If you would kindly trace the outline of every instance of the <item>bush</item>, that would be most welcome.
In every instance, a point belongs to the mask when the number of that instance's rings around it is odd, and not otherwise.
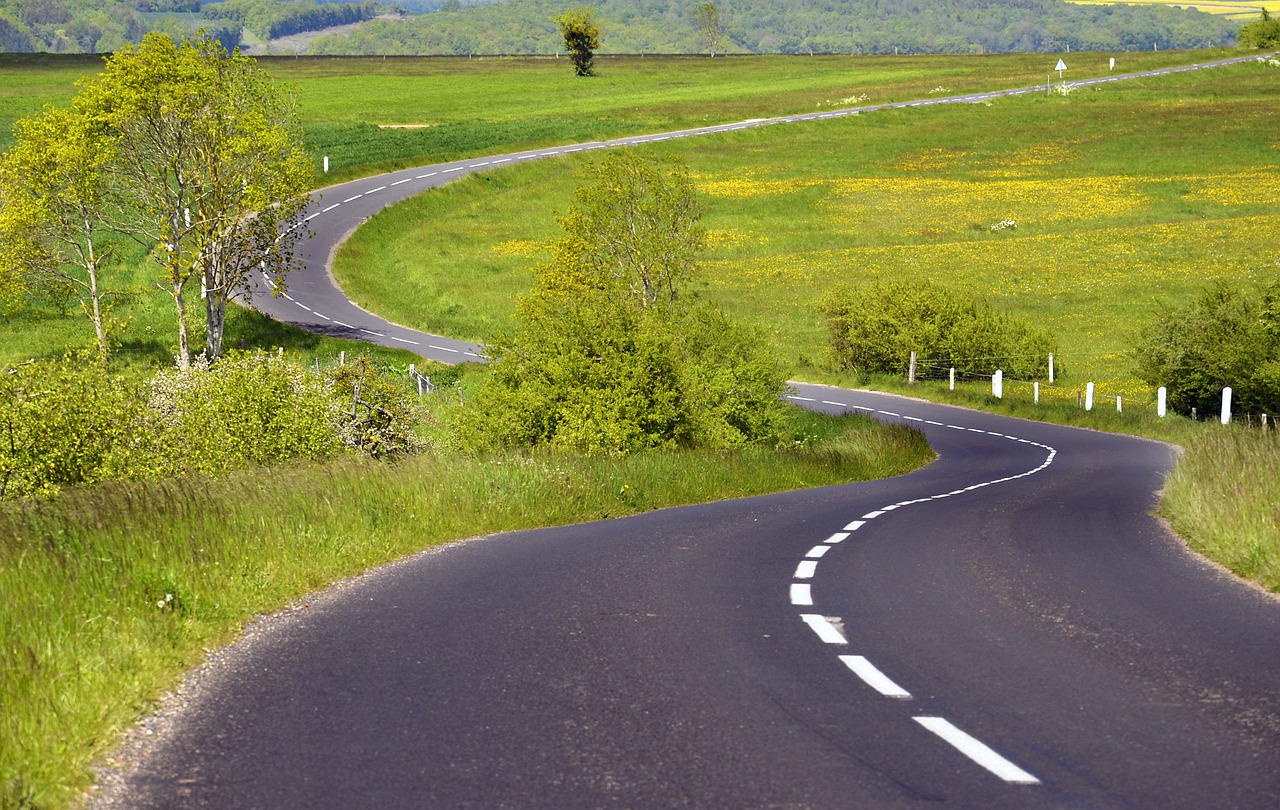
[[[1033,378],[1048,374],[1048,354],[1056,352],[1056,343],[1049,333],[1022,319],[995,311],[982,299],[963,296],[930,282],[888,282],[834,290],[820,304],[828,326],[830,345],[839,366],[858,373],[907,374],[912,350],[921,361],[940,368],[954,367],[961,374],[988,375],[999,369],[1014,377]]]
[[[1280,19],[1272,19],[1269,13],[1264,8],[1261,19],[1242,25],[1237,34],[1238,41],[1242,46],[1264,49],[1280,47]]]
[[[276,354],[232,353],[214,365],[198,357],[191,368],[163,371],[146,381],[132,382],[109,374],[101,361],[71,357],[57,362],[21,364],[0,375],[0,497],[48,496],[69,485],[91,485],[110,480],[147,479],[187,475],[217,475],[248,466],[265,466],[295,459],[320,459],[350,451],[381,458],[418,450],[425,444],[415,434],[415,415],[405,403],[407,392],[400,392],[363,357],[323,378]]]
[[[67,485],[99,483],[112,475],[111,470],[119,465],[118,454],[142,411],[138,389],[119,377],[111,376],[98,358],[70,356],[57,361],[42,363],[30,362],[0,372],[0,498],[54,494]]]
[[[1204,290],[1198,298],[1183,308],[1167,310],[1158,320],[1142,332],[1134,354],[1139,377],[1152,386],[1167,387],[1169,408],[1187,415],[1194,408],[1205,414],[1220,409],[1222,388],[1233,387],[1233,408],[1238,412],[1280,414],[1280,281],[1249,292],[1219,284]]]
[[[622,454],[655,448],[736,446],[777,442],[785,380],[768,344],[756,330],[733,324],[715,309],[691,304],[681,293],[681,282],[692,275],[705,232],[697,225],[700,213],[687,172],[678,166],[662,170],[626,152],[612,154],[594,169],[595,183],[578,189],[570,213],[560,221],[566,233],[557,244],[552,261],[538,269],[534,291],[519,302],[517,331],[488,347],[494,362],[482,386],[456,426],[455,440],[472,447],[552,445],[593,453]]]
[[[273,354],[232,352],[212,366],[202,357],[194,359],[191,368],[163,371],[151,380],[147,411],[142,424],[143,441],[132,448],[131,466],[122,477],[145,477],[193,473],[217,474],[248,465],[264,465],[295,458],[318,459],[335,454],[342,448],[335,429],[340,417],[331,382]]]

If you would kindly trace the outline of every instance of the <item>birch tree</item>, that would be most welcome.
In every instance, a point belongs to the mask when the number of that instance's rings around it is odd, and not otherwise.
[[[114,157],[114,144],[102,129],[75,112],[51,107],[39,116],[19,121],[14,127],[15,143],[0,160],[0,285],[9,299],[22,294],[31,286],[59,288],[70,291],[93,326],[100,356],[105,360],[110,354],[107,303],[113,292],[104,284],[103,271],[110,259],[112,246],[106,234],[112,195],[105,181],[106,167]]]
[[[172,298],[177,322],[179,366],[191,365],[189,285],[199,282],[205,299],[205,353],[212,359],[221,355],[227,299],[251,294],[250,274],[260,271],[275,293],[283,290],[283,274],[290,269],[312,172],[297,127],[294,105],[248,57],[227,53],[217,41],[204,40],[176,42],[164,35],[151,34],[138,47],[127,47],[107,59],[105,73],[84,82],[75,102],[77,109],[111,133],[118,146],[108,169],[124,203],[123,216],[113,225],[146,245],[159,272],[158,286]]]

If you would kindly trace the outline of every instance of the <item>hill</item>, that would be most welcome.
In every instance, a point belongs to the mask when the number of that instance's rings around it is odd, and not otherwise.
[[[226,0],[203,3],[198,0],[0,0],[0,52],[92,53],[113,51],[156,30],[183,37],[201,28],[228,46],[327,55],[392,55],[553,54],[563,48],[552,18],[579,0],[511,0],[491,4],[445,0],[409,0],[394,5],[371,2],[330,3],[307,0]],[[1082,5],[1059,0],[738,0],[718,4],[726,25],[720,52],[807,54],[1063,52],[1192,49],[1231,44],[1241,21],[1192,9],[1158,5]],[[690,54],[703,52],[694,21],[696,0],[604,0],[593,5],[603,23],[602,54],[647,53]],[[423,11],[407,17],[388,13],[397,10]],[[314,37],[280,38],[331,30]]]
[[[1101,51],[1202,48],[1230,44],[1239,22],[1197,11],[1155,6],[1083,6],[1055,0],[946,0],[924,3],[914,0],[736,0],[722,5],[727,25],[721,48],[725,53],[943,53]],[[398,21],[370,21],[348,35],[319,38],[310,51],[317,54],[550,54],[562,48],[552,17],[575,4],[574,0],[511,0],[503,3],[468,7],[446,6],[441,10]],[[697,3],[668,0],[608,0],[595,4],[603,29],[601,53],[702,53],[693,18]]]

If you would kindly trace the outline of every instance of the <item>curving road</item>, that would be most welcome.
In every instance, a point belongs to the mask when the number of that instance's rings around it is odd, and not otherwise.
[[[765,118],[700,128],[540,149],[420,167],[352,181],[322,189],[306,214],[306,224],[315,234],[302,242],[298,251],[301,267],[287,277],[289,293],[278,300],[262,291],[271,287],[264,284],[252,297],[252,305],[272,318],[313,332],[414,351],[424,357],[450,364],[483,356],[480,346],[395,325],[358,307],[343,295],[329,274],[334,253],[354,230],[384,207],[478,171],[487,171],[515,163],[595,150],[731,132],[754,127],[822,120],[879,111],[946,104],[979,103],[995,98],[1044,92],[1044,85],[996,91],[874,105],[773,118]],[[1214,68],[1257,59],[1256,55],[1179,67],[1104,77],[1070,83],[1079,87]]]
[[[1280,602],[1204,564],[1149,515],[1173,451],[1159,443],[1011,419],[884,395],[799,385],[793,397],[808,407],[907,421],[924,431],[940,458],[917,473],[883,481],[660,511],[625,519],[490,537],[425,553],[336,588],[257,627],[194,674],[160,718],[147,722],[121,776],[94,804],[99,807],[169,808],[536,807],[894,808],[944,802],[961,807],[1275,808],[1280,792]],[[314,325],[416,341],[421,353],[463,354],[476,348],[389,328],[294,278],[290,295],[330,321]],[[413,184],[483,167],[470,162],[383,178],[340,194],[356,221]]]

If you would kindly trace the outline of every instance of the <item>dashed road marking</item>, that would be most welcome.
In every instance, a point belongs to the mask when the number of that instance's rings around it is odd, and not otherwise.
[[[853,672],[866,683],[882,695],[900,699],[911,699],[911,694],[886,676],[865,657],[852,655],[842,655],[838,658]]]
[[[944,718],[925,716],[919,716],[912,719],[950,744],[971,760],[1007,782],[1023,784],[1039,784],[1040,780],[1016,765],[977,739],[958,728]]]
[[[801,618],[818,636],[824,643],[844,645],[848,643],[843,635],[827,617],[815,614],[801,614]]]

